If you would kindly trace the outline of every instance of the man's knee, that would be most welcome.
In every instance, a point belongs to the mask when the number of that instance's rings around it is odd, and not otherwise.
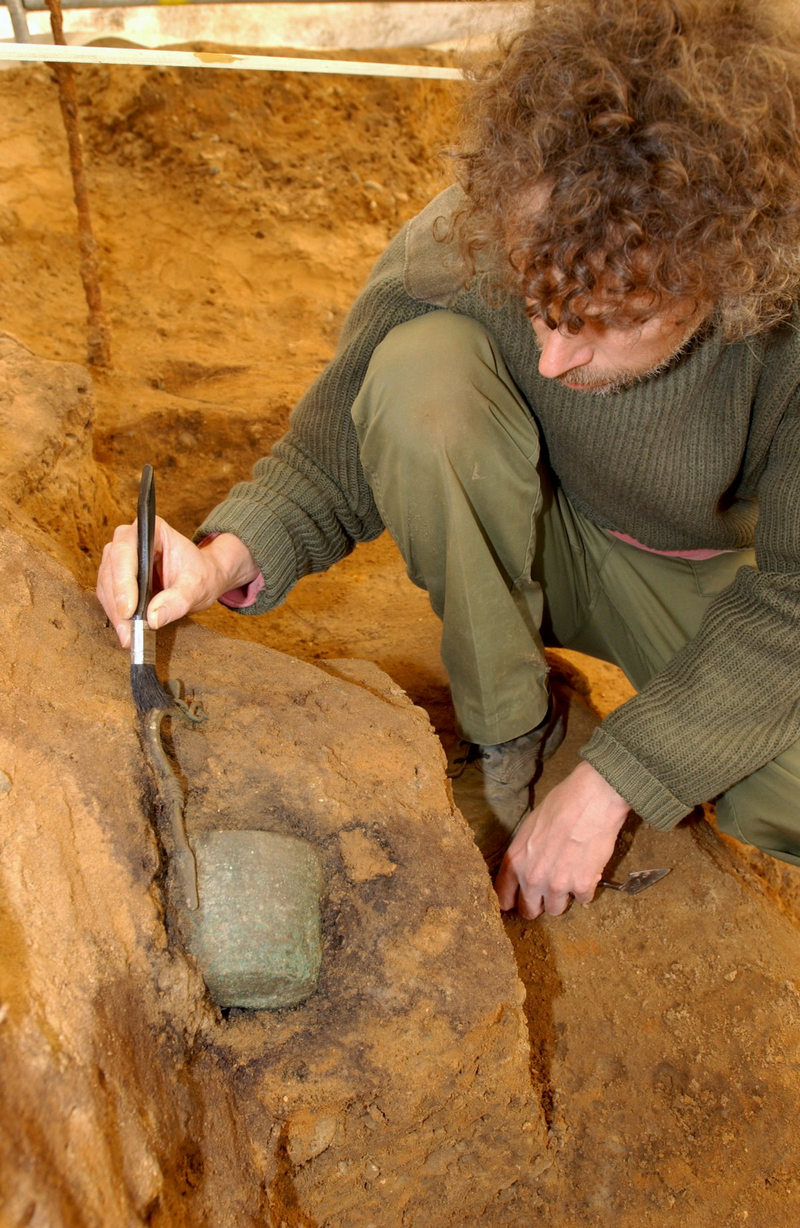
[[[800,741],[777,758],[732,788],[717,801],[717,822],[722,831],[746,844],[750,844],[773,856],[800,866]]]
[[[461,379],[464,371],[469,370],[475,360],[494,364],[494,345],[485,328],[473,318],[443,310],[434,310],[394,327],[376,348],[369,369],[385,378],[401,372],[414,382],[423,385],[440,383],[444,389],[450,387],[452,378]]]
[[[353,411],[353,417],[359,431],[369,427],[397,433],[411,441],[438,437],[451,439],[454,428],[464,429],[471,402],[479,402],[498,377],[492,341],[484,328],[473,319],[441,310],[436,310],[393,328],[375,350]]]
[[[446,455],[460,468],[465,448],[469,455],[504,452],[511,438],[526,455],[538,454],[538,439],[532,415],[508,372],[490,333],[474,319],[437,309],[393,328],[375,351],[352,411],[363,457],[398,452],[426,463],[435,454]]]

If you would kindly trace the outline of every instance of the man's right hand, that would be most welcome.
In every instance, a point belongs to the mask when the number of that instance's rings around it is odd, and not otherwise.
[[[156,517],[153,552],[156,570],[161,580],[161,588],[152,599],[146,612],[146,618],[151,628],[157,629],[190,613],[207,609],[226,591],[249,584],[260,572],[249,550],[240,539],[228,533],[218,535],[201,548]],[[128,648],[131,638],[130,622],[138,601],[137,573],[138,569],[136,523],[117,527],[111,542],[104,547],[96,589],[97,595],[123,646]]]
[[[550,791],[541,802],[520,824],[501,865],[495,884],[501,909],[506,911],[516,907],[519,916],[533,920],[542,912],[557,916],[565,911],[572,896],[579,904],[590,901],[613,852],[617,836],[629,812],[629,804],[596,770],[588,761],[581,761],[572,772]]]

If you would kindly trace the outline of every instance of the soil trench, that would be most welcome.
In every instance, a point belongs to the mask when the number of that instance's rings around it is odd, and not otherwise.
[[[0,806],[7,876],[0,898],[0,1040],[6,1051],[2,1212],[9,1225],[235,1224],[426,1228],[436,1225],[793,1228],[800,1219],[796,1139],[800,1098],[800,873],[719,837],[708,813],[664,835],[632,820],[619,839],[616,873],[665,865],[672,873],[640,898],[601,892],[593,903],[533,924],[497,916],[488,879],[448,803],[439,754],[420,714],[358,660],[375,663],[427,716],[445,743],[453,730],[435,619],[386,534],[325,574],[301,581],[282,608],[259,620],[216,608],[159,640],[161,655],[217,702],[218,747],[176,729],[175,747],[189,779],[210,781],[216,807],[259,791],[236,737],[281,741],[269,711],[301,712],[280,796],[322,824],[305,792],[316,719],[333,747],[337,712],[350,712],[353,761],[339,760],[342,794],[383,765],[400,808],[396,828],[353,804],[345,828],[365,832],[379,866],[419,840],[391,745],[425,763],[429,829],[444,822],[460,894],[434,835],[423,845],[438,898],[409,895],[411,951],[393,939],[401,918],[381,907],[382,873],[357,886],[337,869],[336,917],[349,916],[337,987],[326,981],[306,1035],[294,1019],[219,1019],[176,954],[156,842],[143,839],[144,777],[117,824],[97,810],[128,790],[139,763],[126,706],[127,665],[95,604],[57,570],[61,564],[88,590],[113,525],[133,518],[142,463],[155,465],[160,512],[186,534],[283,432],[291,406],[332,354],[344,314],[390,235],[447,183],[459,86],[454,83],[103,67],[76,69],[93,216],[114,360],[108,372],[86,374],[85,320],[68,161],[55,84],[47,68],[24,66],[0,74],[0,266],[5,291],[0,326],[37,358],[35,409],[20,417],[20,375],[0,395],[0,504],[10,540],[2,693],[9,706],[0,766]],[[572,734],[540,782],[539,796],[569,770],[592,725],[631,693],[612,666],[557,652],[551,664],[572,690]],[[81,730],[106,727],[108,738],[92,763],[98,789],[89,799],[65,699],[64,661],[83,708]],[[14,792],[19,773],[50,772],[38,814]],[[49,864],[31,869],[39,836],[58,822],[58,845]],[[63,968],[71,959],[95,991],[90,1010]],[[101,974],[115,947],[127,953],[113,987]],[[444,53],[402,50],[397,59],[450,63]],[[61,883],[54,909],[21,907]],[[290,697],[323,688],[328,712]],[[92,665],[84,676],[78,630],[92,641]],[[103,876],[131,895],[116,912]],[[375,962],[355,967],[356,933]],[[34,1161],[40,1186],[12,1175]],[[524,1012],[515,996],[515,967],[526,989]],[[25,611],[43,611],[32,636]],[[73,953],[63,928],[77,925]],[[83,900],[98,892],[97,917]]]

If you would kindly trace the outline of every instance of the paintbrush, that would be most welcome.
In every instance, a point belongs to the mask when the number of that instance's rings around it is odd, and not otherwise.
[[[137,710],[142,713],[157,709],[171,709],[174,701],[159,682],[155,669],[156,633],[147,623],[146,612],[152,594],[153,548],[155,526],[155,491],[153,466],[146,464],[142,472],[138,499],[137,518],[138,596],[138,604],[132,619],[130,682],[132,695]]]

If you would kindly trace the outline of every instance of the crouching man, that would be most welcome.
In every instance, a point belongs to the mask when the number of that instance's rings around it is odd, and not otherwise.
[[[159,521],[156,544],[165,589],[152,600],[148,618],[157,627],[220,599],[251,614],[273,609],[302,575],[324,569],[387,528],[442,621],[442,648],[461,739],[450,761],[457,801],[476,827],[488,819],[510,843],[495,882],[501,905],[531,917],[591,898],[630,808],[658,829],[669,829],[697,804],[715,798],[721,829],[788,862],[800,864],[800,116],[800,38],[761,0],[553,0],[530,7],[525,23],[470,87],[455,185],[403,229],[384,254],[347,320],[336,356],[295,409],[287,435],[205,520],[192,543]],[[549,696],[543,642],[577,649],[619,664],[639,692],[597,728],[573,772],[531,811],[530,780],[562,737],[561,717]],[[124,645],[136,596],[135,530],[126,525],[105,550],[97,592]]]

